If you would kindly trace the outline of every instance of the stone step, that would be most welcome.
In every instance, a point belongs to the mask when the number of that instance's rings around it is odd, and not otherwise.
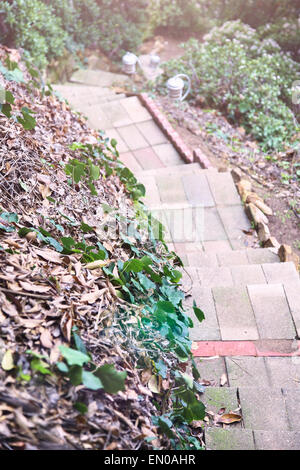
[[[298,356],[280,356],[280,354],[297,354],[299,346],[298,341],[292,340],[259,340],[251,344],[263,355],[259,357],[253,356],[231,355],[227,352],[228,357],[195,357],[195,362],[201,378],[201,383],[204,383],[210,387],[220,387],[221,379],[224,388],[230,387],[235,388],[247,387],[280,388],[287,390],[299,390],[300,374],[300,360]],[[245,353],[242,348],[244,346],[240,343],[241,348],[237,354]]]
[[[115,101],[121,101],[126,98],[126,94],[118,94],[114,92],[108,88],[104,88],[80,86],[75,86],[71,87],[62,85],[60,86],[56,86],[55,89],[61,96],[67,100],[71,107],[86,114],[88,116],[90,112],[90,107],[99,106],[99,107],[107,103],[111,103]]]
[[[206,407],[206,411],[211,415],[218,415],[220,410],[222,410],[221,414],[235,412],[239,413],[243,421],[233,424],[233,428],[238,430],[242,425],[245,429],[266,431],[270,430],[287,431],[300,431],[300,423],[297,423],[296,416],[291,416],[291,411],[293,403],[300,398],[300,389],[288,389],[280,387],[277,383],[275,387],[263,386],[219,387],[205,387],[205,391],[201,398]],[[294,414],[300,416],[300,410]]]
[[[171,176],[175,174],[194,174],[200,171],[200,172],[205,174],[213,172],[217,172],[217,169],[213,167],[208,169],[202,169],[199,163],[192,163],[188,164],[175,165],[159,168],[154,168],[147,170],[140,171],[135,173],[137,179],[149,176]]]
[[[159,188],[154,177],[151,176],[138,180],[146,186],[146,195],[142,200],[152,215],[162,223],[165,229],[165,242],[174,246],[193,245],[199,249],[199,244],[207,247],[207,250],[213,250],[215,245],[220,247],[225,246],[229,249],[230,247],[236,250],[245,248],[249,242],[249,238],[248,234],[251,227],[250,223],[241,204],[230,206],[210,206],[211,201],[204,197],[199,204],[192,204],[186,196],[182,187],[173,187],[173,182],[170,180],[170,189],[165,184],[164,188]]]
[[[300,286],[299,275],[292,267],[292,263],[277,264],[283,269],[275,282],[269,274],[272,270],[273,264],[240,266],[212,268],[190,268],[183,272],[182,285],[183,289],[186,293],[185,305],[194,324],[190,331],[190,336],[193,341],[212,341],[216,340],[235,341],[267,339],[272,340],[292,340],[300,336]],[[194,314],[192,307],[194,299],[204,313],[206,319],[200,323]]]
[[[283,431],[273,430],[267,431],[243,429],[231,429],[219,427],[210,427],[205,429],[205,442],[207,450],[300,450],[300,431]]]
[[[87,85],[90,85],[100,87],[109,87],[118,84],[122,83],[123,84],[129,80],[128,76],[121,74],[119,74],[103,71],[84,69],[78,69],[72,76],[70,80],[71,82],[80,83]]]
[[[243,250],[233,250],[230,246],[228,250],[226,245],[223,250],[223,246],[221,243],[220,247],[216,244],[214,250],[212,245],[208,245],[207,251],[205,248],[205,241],[203,244],[199,243],[177,243],[173,244],[173,249],[183,262],[186,267],[197,267],[201,268],[205,267],[216,268],[219,266],[241,266],[241,272],[244,265],[254,265],[266,263],[275,263],[280,261],[278,255],[268,248],[246,248]]]
[[[230,429],[207,425],[205,429],[205,440],[207,448],[217,450],[255,449],[271,449],[276,448],[285,449],[291,445],[296,449],[300,449],[300,426],[299,422],[300,412],[300,390],[295,388],[282,388],[280,382],[271,387],[264,383],[264,376],[260,379],[263,385],[256,386],[222,387],[206,387],[201,399],[206,406],[206,411],[210,420],[209,424],[213,424],[221,414],[235,412],[241,415],[242,421],[232,424]]]
[[[64,98],[68,100],[68,102],[80,102],[83,100],[89,99],[89,100],[93,99],[95,100],[110,96],[118,96],[111,89],[106,87],[102,88],[92,86],[88,86],[75,84],[58,84],[53,86],[54,90],[60,95]]]
[[[171,204],[175,203],[177,204],[182,203],[206,207],[243,206],[230,173],[218,173],[215,169],[207,170],[202,170],[194,166],[190,169],[188,164],[183,174],[178,171],[169,170],[164,168],[158,168],[153,172],[139,172],[137,176],[140,181],[145,185],[147,194],[147,187],[149,194],[147,200],[148,206],[156,205],[156,197],[153,205],[152,198],[153,190],[156,188],[155,192],[159,197],[162,203]],[[232,217],[230,219],[230,225],[235,220],[236,225],[239,221],[239,217],[233,213],[234,209],[232,209]]]

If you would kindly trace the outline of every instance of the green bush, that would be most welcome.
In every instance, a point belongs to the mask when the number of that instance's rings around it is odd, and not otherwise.
[[[92,44],[97,42],[99,38],[99,22],[101,15],[101,10],[96,0],[72,0],[72,3],[68,0],[41,0],[51,8],[56,16],[60,19],[67,34],[67,48],[71,51],[75,50],[79,47],[89,46]]]
[[[275,23],[269,24],[271,23],[266,24],[258,29],[258,34],[262,39],[269,38],[273,39],[279,44],[282,49],[286,51],[291,52],[294,59],[300,61],[300,19],[289,18],[281,18]]]
[[[283,53],[277,43],[272,40],[261,41],[255,30],[238,21],[225,23],[221,28],[214,28],[204,39],[204,44],[192,39],[185,44],[185,53],[182,58],[165,63],[165,74],[161,80],[165,81],[170,75],[177,73],[186,73],[192,76],[193,83],[191,97],[199,95],[205,98],[207,104],[219,109],[234,123],[241,125],[258,140],[262,143],[264,150],[278,149],[291,140],[296,132],[296,119],[290,108],[292,84],[295,80],[300,70],[299,64]]]
[[[199,34],[208,31],[212,25],[212,21],[208,17],[204,18],[204,9],[203,2],[196,0],[192,0],[188,1],[184,0],[174,0],[170,2],[169,0],[151,0],[149,5],[150,19],[150,27],[151,31],[163,27],[171,29],[176,34],[178,34],[178,30],[187,30]]]
[[[136,0],[129,2],[117,0],[61,0],[6,0],[0,4],[0,16],[1,24],[8,28],[5,32],[1,32],[1,40],[14,46],[23,48],[38,67],[45,68],[52,58],[62,57],[66,49],[73,53],[79,48],[98,46],[113,59],[119,59],[126,50],[135,51],[144,38],[148,16],[147,0]]]
[[[275,22],[283,17],[296,18],[299,16],[300,6],[300,0],[212,0],[208,3],[207,0],[197,0],[202,6],[202,12],[205,17],[213,18],[217,21],[219,25],[227,21],[233,21],[239,19],[243,22],[251,26],[256,28],[267,23],[271,23]]]
[[[46,5],[41,0],[10,0],[1,3],[0,11],[4,18],[5,23],[9,27],[9,31],[5,36],[13,39],[14,45],[22,48],[29,53],[31,58],[38,67],[45,68],[48,61],[55,57],[62,55],[66,44],[67,34],[63,29],[61,20],[55,16],[51,7]]]

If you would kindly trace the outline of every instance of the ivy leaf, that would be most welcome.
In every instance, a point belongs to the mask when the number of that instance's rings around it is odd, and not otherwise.
[[[30,114],[34,111],[32,111],[26,107],[23,107],[21,111],[23,118],[19,117],[17,119],[18,122],[22,125],[25,130],[30,130],[34,129],[36,125],[36,121],[34,117]]]
[[[127,376],[127,371],[118,372],[112,364],[105,364],[97,369],[94,374],[100,379],[106,392],[114,394],[121,390],[125,390],[125,380]]]
[[[81,384],[83,379],[83,370],[81,366],[77,365],[73,365],[70,369],[68,375],[72,384],[72,385],[76,386]]]
[[[47,363],[38,358],[33,358],[30,364],[32,369],[44,375],[53,375],[51,371],[50,372],[49,367]]]
[[[76,331],[77,327],[73,327],[73,336],[76,348],[81,352],[86,355],[87,355],[87,351],[85,345],[80,337],[77,333]]]
[[[11,113],[12,109],[10,104],[8,103],[3,103],[5,104],[0,104],[0,110],[7,118],[11,118]]]
[[[0,230],[4,230],[5,232],[10,233],[15,231],[15,228],[13,227],[6,226],[0,223]]]
[[[143,270],[144,266],[143,262],[141,260],[137,259],[133,259],[124,263],[124,272],[132,272],[137,273]]]
[[[47,237],[47,239],[46,239],[50,245],[54,247],[58,252],[62,252],[64,248],[63,247],[59,242],[52,237]]]
[[[68,373],[69,371],[69,369],[67,365],[63,362],[60,362],[56,363],[56,366],[60,372],[64,373]]]
[[[169,438],[175,438],[175,434],[174,433],[171,429],[173,425],[172,421],[167,417],[165,416],[160,416],[158,420],[158,424],[162,432]]]
[[[17,214],[12,212],[4,212],[0,214],[0,218],[10,223],[12,222],[17,223],[18,223],[19,219]]]
[[[74,365],[78,365],[81,366],[86,363],[90,361],[90,357],[88,355],[81,352],[65,346],[61,345],[59,348],[61,352],[61,353],[66,360],[67,362],[70,366]]]
[[[199,322],[202,322],[205,318],[205,316],[203,312],[200,308],[197,307],[195,300],[193,302],[193,310]]]
[[[74,405],[74,407],[76,410],[82,414],[85,414],[88,410],[88,408],[84,403],[80,402],[76,402]]]
[[[104,388],[103,387],[103,385],[100,379],[95,375],[91,372],[83,370],[82,373],[82,383],[88,388],[92,390],[96,390]]]
[[[13,94],[8,90],[6,90],[5,93],[5,102],[10,104],[14,104],[15,99],[14,98]]]

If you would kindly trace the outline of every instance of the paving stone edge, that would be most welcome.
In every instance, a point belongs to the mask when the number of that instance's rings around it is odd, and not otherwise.
[[[161,112],[158,107],[155,103],[153,99],[149,97],[147,93],[141,93],[138,97],[142,103],[147,109],[152,116],[154,120],[160,128],[168,138],[183,159],[187,163],[191,163],[196,162],[192,153],[185,143],[183,141],[179,135],[173,128],[167,119]]]

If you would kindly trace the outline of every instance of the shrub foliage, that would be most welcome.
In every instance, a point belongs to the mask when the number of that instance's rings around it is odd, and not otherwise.
[[[193,76],[192,96],[199,95],[205,98],[207,104],[218,108],[234,122],[244,126],[255,138],[261,142],[265,150],[277,149],[283,146],[285,142],[291,142],[296,132],[297,126],[296,118],[291,109],[292,85],[296,78],[300,68],[288,55],[283,53],[280,47],[274,40],[266,39],[262,41],[254,29],[238,21],[225,23],[221,28],[215,27],[204,39],[203,44],[193,38],[184,45],[185,53],[179,60],[171,60],[165,64],[165,75],[161,78],[162,82],[173,73],[186,73]]]

